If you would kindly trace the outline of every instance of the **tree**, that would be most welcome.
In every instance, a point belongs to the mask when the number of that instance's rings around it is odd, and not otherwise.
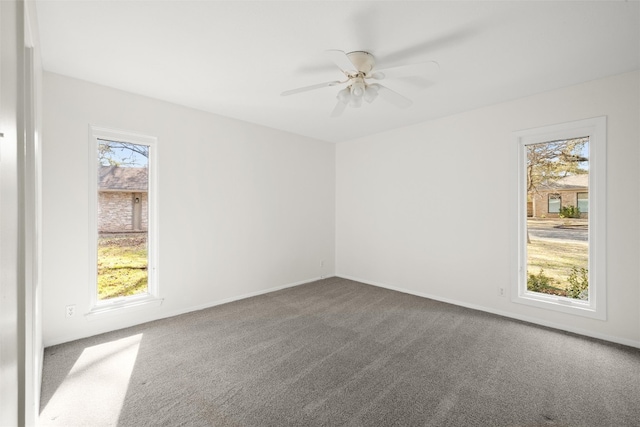
[[[588,162],[588,157],[583,156],[583,152],[588,142],[588,137],[584,137],[567,140],[561,140],[529,145],[527,147],[527,193],[536,193],[542,184],[551,184],[556,181],[567,176],[588,173],[588,169],[583,169],[583,164]]]
[[[135,166],[142,167],[148,165],[149,147],[146,145],[123,142],[107,141],[100,140],[98,146],[98,157],[99,165],[104,166],[116,166],[131,167]]]

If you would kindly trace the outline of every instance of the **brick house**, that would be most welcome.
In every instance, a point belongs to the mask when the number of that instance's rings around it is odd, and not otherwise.
[[[146,231],[148,226],[148,169],[138,167],[99,166],[98,201],[98,230],[102,233]]]
[[[559,218],[560,207],[571,206],[577,206],[580,210],[581,214],[581,218],[588,218],[588,174],[581,174],[568,176],[551,183],[541,185],[537,192],[530,196],[530,203],[529,216],[536,218]]]

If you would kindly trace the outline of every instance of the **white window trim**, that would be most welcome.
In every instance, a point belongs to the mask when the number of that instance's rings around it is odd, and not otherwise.
[[[515,148],[517,152],[517,175],[515,181],[517,185],[517,221],[513,221],[514,225],[514,244],[518,246],[513,252],[513,274],[511,300],[516,303],[603,320],[607,319],[606,258],[606,177],[606,116],[588,119],[514,132]],[[528,291],[526,266],[527,262],[526,240],[527,234],[526,200],[526,145],[583,136],[589,136],[589,214],[588,218],[589,240],[589,301],[585,301]]]
[[[131,311],[150,306],[158,306],[163,302],[159,296],[158,275],[158,251],[157,178],[158,172],[157,151],[157,138],[130,132],[99,127],[90,125],[89,130],[90,147],[89,152],[89,245],[89,277],[90,311],[85,315],[88,319],[124,311]],[[148,286],[147,293],[102,301],[98,300],[97,283],[97,247],[98,241],[97,218],[98,209],[97,150],[99,139],[103,140],[132,143],[149,146],[148,199]]]

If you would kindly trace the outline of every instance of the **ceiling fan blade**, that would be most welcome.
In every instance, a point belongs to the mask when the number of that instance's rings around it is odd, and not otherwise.
[[[325,87],[334,86],[341,83],[340,81],[330,81],[332,82],[328,82],[312,85],[299,88],[285,91],[281,93],[281,96],[286,96],[299,93],[313,90]]]
[[[387,101],[397,107],[402,109],[407,108],[412,105],[412,101],[404,96],[390,89],[385,86],[378,84],[378,94]]]
[[[339,68],[346,74],[349,72],[355,72],[356,68],[350,60],[345,52],[340,50],[328,50],[324,52],[330,60],[331,59],[335,64]]]
[[[331,114],[330,115],[331,118],[335,118],[341,116],[345,110],[347,106],[348,105],[340,101],[338,101]]]
[[[484,23],[476,22],[476,23],[467,25],[466,28],[450,32],[434,38],[430,38],[422,42],[400,49],[396,49],[393,53],[386,55],[382,58],[378,58],[380,63],[389,64],[407,61],[408,59],[437,50],[446,48],[451,46],[455,46],[465,42],[486,29],[488,23]]]
[[[380,80],[384,78],[393,78],[412,77],[416,76],[423,77],[432,77],[439,71],[439,63],[433,61],[419,63],[400,66],[377,70],[373,73],[372,78]]]

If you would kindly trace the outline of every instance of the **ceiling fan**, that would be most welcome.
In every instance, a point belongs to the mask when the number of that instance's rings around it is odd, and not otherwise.
[[[337,97],[338,101],[330,116],[335,117],[341,116],[347,106],[358,108],[362,106],[363,100],[371,104],[379,95],[385,100],[399,108],[407,108],[413,103],[410,99],[398,93],[379,83],[371,82],[369,80],[382,80],[386,78],[423,77],[431,75],[438,70],[439,66],[437,62],[431,61],[382,69],[375,69],[375,58],[371,53],[364,51],[355,51],[347,53],[340,50],[326,50],[326,54],[345,75],[346,80],[337,80],[303,87],[282,92],[282,97],[325,87],[347,84],[347,86],[338,92]]]

